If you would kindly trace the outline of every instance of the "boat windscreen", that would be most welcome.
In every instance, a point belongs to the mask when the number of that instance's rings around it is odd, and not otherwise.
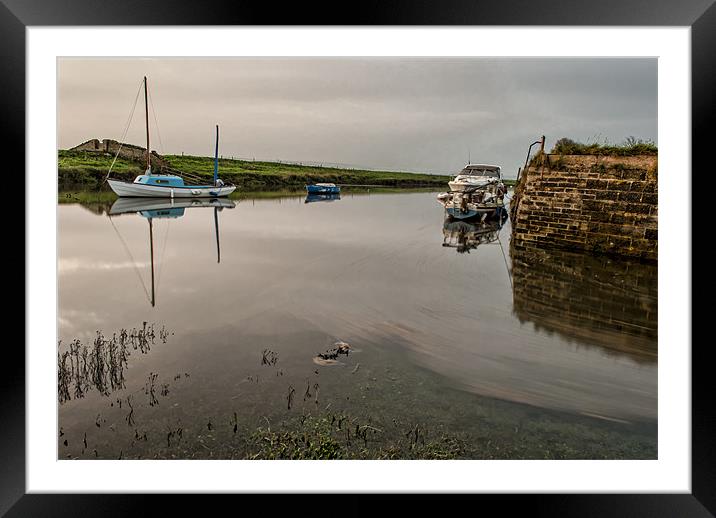
[[[499,169],[494,168],[490,168],[472,167],[468,166],[462,170],[460,174],[465,175],[481,176],[499,178]]]

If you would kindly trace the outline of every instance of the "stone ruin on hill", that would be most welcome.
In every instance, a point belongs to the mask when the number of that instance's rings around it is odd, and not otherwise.
[[[70,151],[81,151],[106,154],[113,156],[119,151],[118,157],[143,164],[146,162],[146,148],[126,143],[123,144],[115,140],[109,139],[92,139],[70,149]],[[168,164],[156,151],[152,151],[150,160],[153,168],[160,169],[168,166]]]

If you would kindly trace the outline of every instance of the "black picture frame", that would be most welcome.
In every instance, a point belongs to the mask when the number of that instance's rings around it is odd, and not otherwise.
[[[27,26],[140,25],[460,25],[690,26],[692,59],[692,169],[710,171],[710,130],[715,126],[716,76],[716,5],[713,0],[652,1],[624,0],[530,2],[523,0],[492,2],[469,0],[421,1],[409,0],[391,1],[369,0],[342,7],[297,2],[282,4],[217,0],[207,4],[184,0],[101,2],[82,0],[59,2],[52,0],[0,0],[0,115],[6,134],[5,149],[24,149],[25,129],[25,30]],[[516,507],[529,509],[530,514],[557,516],[713,516],[716,511],[716,412],[709,395],[715,392],[708,357],[710,341],[692,341],[692,493],[688,494],[597,495],[538,495],[499,497],[500,511],[509,513]],[[123,515],[145,508],[147,497],[142,495],[47,495],[25,494],[25,354],[18,346],[7,348],[0,384],[2,396],[0,406],[0,516],[48,516],[102,514],[106,516]],[[707,217],[696,217],[703,203],[690,205],[686,208],[691,213],[693,243],[706,232]],[[696,324],[706,322],[713,304],[692,300],[693,337],[697,337]],[[355,495],[341,500],[342,515],[368,512]],[[708,254],[698,256],[692,252],[692,277],[704,272]],[[162,503],[162,513],[171,513],[171,506],[185,506],[185,498],[173,498],[171,504]],[[25,170],[24,154],[16,153],[14,170]],[[671,344],[687,348],[690,344]]]

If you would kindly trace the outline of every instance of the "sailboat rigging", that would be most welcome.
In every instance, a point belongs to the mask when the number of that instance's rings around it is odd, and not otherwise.
[[[216,153],[214,171],[214,185],[185,185],[183,177],[169,174],[157,174],[152,172],[151,161],[149,121],[148,90],[146,75],[143,80],[144,84],[146,142],[147,161],[145,173],[138,176],[131,182],[112,179],[107,179],[112,190],[120,197],[146,197],[181,198],[212,198],[228,196],[237,188],[233,185],[228,185],[218,178],[218,125],[216,133]]]

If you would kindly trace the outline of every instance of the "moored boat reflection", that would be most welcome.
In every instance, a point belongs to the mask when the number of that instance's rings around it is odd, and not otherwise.
[[[176,219],[183,216],[186,208],[205,208],[210,207],[214,209],[214,217],[217,251],[217,263],[220,263],[220,248],[218,212],[224,209],[233,209],[237,205],[233,201],[223,198],[213,198],[167,199],[145,198],[134,198],[124,197],[116,200],[108,212],[108,216],[111,222],[112,216],[128,214],[136,214],[147,219],[149,227],[151,278],[151,295],[150,302],[153,308],[156,304],[154,242],[153,219]],[[116,228],[113,224],[119,238],[124,242]]]
[[[179,199],[136,198],[126,197],[116,199],[108,212],[109,216],[131,213],[138,213],[144,217],[149,218],[164,218],[179,217],[184,215],[184,209],[188,208],[203,207],[214,207],[220,210],[226,208],[230,209],[235,208],[236,204],[231,200],[224,198],[213,198],[201,199],[199,198]]]
[[[305,203],[319,202],[324,201],[331,201],[340,200],[340,193],[317,194],[311,193],[305,197]]]
[[[494,242],[498,240],[500,231],[506,219],[505,215],[495,219],[490,219],[480,222],[467,222],[446,217],[443,226],[443,247],[455,248],[458,253],[468,253],[482,244]]]

